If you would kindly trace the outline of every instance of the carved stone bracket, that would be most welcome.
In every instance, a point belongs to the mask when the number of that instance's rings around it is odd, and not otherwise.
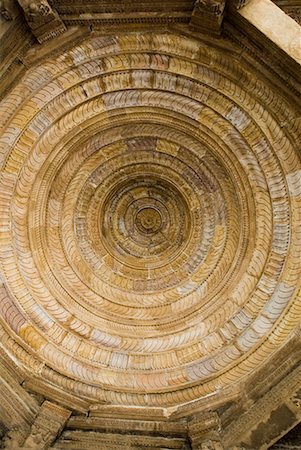
[[[21,445],[24,441],[26,435],[26,431],[23,426],[22,428],[18,427],[19,428],[15,427],[13,428],[7,432],[2,441],[2,445],[4,449],[9,450],[17,450],[22,447],[21,446]]]
[[[208,440],[204,442],[203,442],[200,447],[201,450],[224,450],[224,448],[222,444],[218,441],[214,440]]]
[[[15,17],[16,18],[19,13],[18,6],[15,0],[0,0],[0,13],[4,19],[8,21],[12,21]]]
[[[55,439],[57,435],[61,432],[64,425],[70,416],[71,412],[63,408],[48,401],[45,401],[42,405],[39,414],[36,419],[32,426],[31,431],[24,444],[24,448],[30,448],[42,450],[52,443]]]
[[[220,420],[218,414],[215,412],[207,412],[194,417],[188,424],[188,431],[189,437],[191,441],[193,449],[208,450],[223,450],[223,447],[220,443]]]
[[[30,430],[20,429],[14,428],[7,433],[3,440],[4,448],[8,450],[14,450],[31,449],[42,450],[48,448],[48,446],[54,442],[57,436],[62,430],[71,413],[70,411],[48,401],[44,401],[36,418]]]
[[[234,9],[238,10],[240,9],[248,3],[248,0],[228,0],[228,2],[229,6],[234,8]]]
[[[226,0],[197,0],[195,4],[191,19],[191,25],[198,28],[201,32],[210,34],[214,34],[219,35],[221,32],[221,27],[224,15],[224,11],[226,3]]]
[[[301,418],[301,390],[300,390],[294,394],[289,400],[289,403],[292,404],[293,407],[297,414],[297,416]]]
[[[58,14],[50,5],[47,0],[40,0],[36,1],[30,0],[18,0],[18,1],[24,12],[25,18],[33,33],[36,37],[39,42],[42,43],[65,32],[66,28],[63,22]]]

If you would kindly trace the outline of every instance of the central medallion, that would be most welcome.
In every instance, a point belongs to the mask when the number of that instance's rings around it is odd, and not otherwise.
[[[162,225],[162,221],[160,213],[156,209],[152,207],[145,207],[140,209],[137,214],[135,220],[135,224],[139,231],[143,233],[149,234],[153,234],[157,233],[160,229]]]
[[[141,174],[144,164],[134,168],[138,173],[117,182],[105,198],[101,208],[99,235],[103,244],[112,258],[130,268],[139,270],[139,275],[145,269],[161,267],[173,260],[186,244],[189,238],[191,221],[186,199],[182,193],[167,179],[160,174],[150,173]],[[154,173],[156,167],[152,166]],[[147,270],[144,276],[148,276]]]

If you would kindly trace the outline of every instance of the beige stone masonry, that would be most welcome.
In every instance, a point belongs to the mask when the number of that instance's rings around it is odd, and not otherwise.
[[[248,3],[239,10],[239,14],[240,14],[251,23],[267,37],[300,64],[301,64],[301,26],[295,21],[281,10],[275,3],[270,0],[249,0]]]

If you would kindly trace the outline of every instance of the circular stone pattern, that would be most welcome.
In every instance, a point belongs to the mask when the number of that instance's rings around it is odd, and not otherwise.
[[[162,226],[162,222],[160,212],[154,208],[150,206],[144,206],[139,209],[135,217],[134,221],[137,228],[140,232],[148,234],[154,234],[158,232]],[[150,199],[146,199],[146,205],[148,202]]]
[[[282,347],[298,325],[301,313],[300,282],[301,165],[299,147],[298,113],[251,65],[228,40],[226,53],[216,46],[169,32],[110,35],[98,35],[97,30],[80,42],[66,44],[60,55],[45,55],[27,71],[0,105],[0,115],[2,122],[0,196],[1,235],[0,337],[3,348],[23,371],[57,392],[65,392],[76,404],[106,402],[112,405],[131,405],[164,408],[218,395],[234,384],[240,385]]]
[[[71,256],[66,246],[64,252],[69,255],[69,265],[76,268],[80,278],[85,284],[90,283],[100,296],[104,296],[104,282],[113,289],[115,302],[148,307],[183,299],[182,292],[189,293],[201,286],[201,280],[205,280],[203,266],[205,260],[209,261],[207,271],[215,271],[218,258],[223,252],[226,244],[227,230],[236,227],[238,237],[241,231],[235,218],[240,207],[236,200],[235,189],[220,163],[212,158],[210,170],[197,156],[191,158],[191,150],[181,147],[177,157],[170,155],[170,151],[176,144],[154,136],[155,127],[147,126],[148,136],[128,138],[124,143],[119,141],[113,145],[118,147],[113,158],[102,158],[102,154],[107,155],[112,148],[112,144],[105,147],[84,164],[77,176],[72,181],[66,193],[65,204],[70,204],[72,198],[77,197],[75,220],[65,222],[61,241],[79,250]],[[146,206],[157,212],[160,217],[160,228],[155,234],[137,226],[137,215]],[[233,214],[227,223],[228,207],[220,185],[210,171],[214,166],[228,180],[226,189],[231,198],[235,196]],[[236,246],[232,248],[227,256],[235,260]],[[224,276],[231,273],[231,264],[227,264]],[[87,178],[80,176],[88,171],[92,174]],[[198,163],[199,169],[197,173],[192,163]],[[75,228],[73,243],[69,242]],[[124,311],[122,322],[129,312]],[[83,258],[86,264],[79,263]],[[86,276],[89,270],[89,282]]]
[[[99,238],[112,256],[126,265],[142,269],[146,267],[153,268],[157,265],[162,266],[165,260],[171,261],[175,254],[181,251],[189,239],[190,227],[192,220],[188,205],[183,195],[169,182],[164,180],[164,176],[144,175],[139,175],[144,166],[141,162],[138,167],[137,177],[127,177],[126,181],[119,184],[110,191],[102,203],[101,196],[97,196],[99,204],[104,206],[100,210]],[[127,173],[131,164],[122,169]],[[142,148],[145,140],[141,139]],[[152,167],[148,162],[147,164],[148,169]]]

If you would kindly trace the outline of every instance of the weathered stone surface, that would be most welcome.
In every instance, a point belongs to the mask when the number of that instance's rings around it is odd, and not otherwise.
[[[3,64],[3,99],[0,105],[1,122],[0,153],[0,352],[0,403],[6,448],[129,448],[243,450],[263,450],[300,420],[301,209],[300,110],[297,81],[289,72],[278,75],[265,64],[245,47],[228,38],[218,39],[225,10],[225,2],[173,2],[171,21],[188,24],[167,29],[133,28],[139,18],[167,23],[169,17],[164,5],[154,2],[152,19],[148,14],[149,3],[107,5],[91,1],[85,14],[79,2],[30,3],[20,0],[31,29],[42,43],[52,26],[66,28],[62,20],[104,24],[115,19],[106,8],[114,8],[116,24],[130,23],[127,29],[73,29],[43,45],[34,44],[16,16],[17,32],[26,35],[29,51],[20,43]],[[22,66],[13,81],[8,76],[17,59]],[[11,46],[6,22],[5,49]],[[229,17],[245,14],[229,9]]]
[[[270,0],[251,0],[240,10],[240,14],[257,27],[283,50],[290,54],[290,56],[300,64],[301,62],[300,37],[300,26],[282,11]]]
[[[301,445],[301,424],[299,424],[291,430],[271,447],[269,448],[272,450],[299,450],[299,449]]]

